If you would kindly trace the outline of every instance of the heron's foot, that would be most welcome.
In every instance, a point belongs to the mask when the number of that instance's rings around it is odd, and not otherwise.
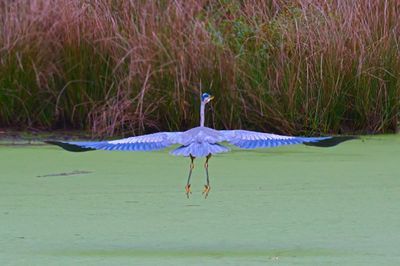
[[[185,187],[186,194],[187,198],[189,198],[189,194],[192,194],[191,189],[191,185],[189,184],[188,183]]]
[[[205,185],[204,189],[202,193],[203,194],[205,198],[207,198],[209,193],[211,189],[210,185]]]

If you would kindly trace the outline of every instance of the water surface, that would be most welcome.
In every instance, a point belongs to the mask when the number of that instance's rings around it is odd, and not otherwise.
[[[203,160],[197,162],[192,181],[193,196],[186,200],[184,190],[190,159],[169,156],[167,152],[142,153],[97,151],[84,153],[69,153],[52,146],[0,146],[0,265],[257,265],[400,265],[400,135],[368,137],[327,149],[303,146],[291,146],[260,150],[240,151],[215,156],[210,160],[211,191],[207,201],[201,195],[204,183]]]

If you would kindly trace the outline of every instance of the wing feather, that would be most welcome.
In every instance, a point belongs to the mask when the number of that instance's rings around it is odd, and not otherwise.
[[[340,143],[348,140],[358,138],[353,136],[325,137],[302,137],[288,136],[273,134],[252,131],[244,130],[221,130],[220,133],[223,134],[225,140],[231,144],[244,149],[266,148],[279,146],[286,145],[305,144],[311,146],[325,147],[329,147],[334,146]]]
[[[174,144],[181,144],[181,132],[159,132],[161,133],[156,133],[133,137],[126,138],[117,140],[107,141],[90,142],[86,141],[82,142],[78,141],[67,142],[57,141],[44,141],[47,143],[59,146],[66,150],[71,151],[77,152],[95,150],[112,150],[135,151],[146,151],[159,150],[167,147]]]

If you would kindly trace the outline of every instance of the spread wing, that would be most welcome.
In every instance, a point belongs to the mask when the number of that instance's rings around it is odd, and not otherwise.
[[[334,146],[340,143],[348,140],[358,138],[353,136],[323,137],[299,137],[279,135],[252,131],[242,130],[222,130],[218,131],[225,137],[225,140],[231,144],[244,149],[265,148],[275,147],[285,145],[303,144],[311,146],[324,147],[329,147]]]
[[[156,133],[133,137],[126,138],[117,140],[92,142],[93,141],[76,142],[48,141],[44,141],[47,143],[59,146],[66,150],[76,152],[95,150],[112,150],[135,151],[146,151],[159,150],[167,147],[174,144],[180,143],[181,136],[181,132],[159,132],[161,133]]]

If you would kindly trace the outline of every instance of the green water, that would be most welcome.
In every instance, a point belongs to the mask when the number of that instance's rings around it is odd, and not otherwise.
[[[201,194],[204,182],[203,161],[198,161],[194,172],[192,185],[193,195],[188,200],[183,192],[190,161],[186,158],[169,156],[166,151],[150,153],[111,152],[101,151],[82,153],[70,153],[53,146],[0,146],[0,265],[391,265],[400,265],[400,136],[376,136],[344,143],[339,146],[327,149],[303,146],[290,146],[271,149],[233,152],[213,157],[210,162],[211,192],[206,201]]]

